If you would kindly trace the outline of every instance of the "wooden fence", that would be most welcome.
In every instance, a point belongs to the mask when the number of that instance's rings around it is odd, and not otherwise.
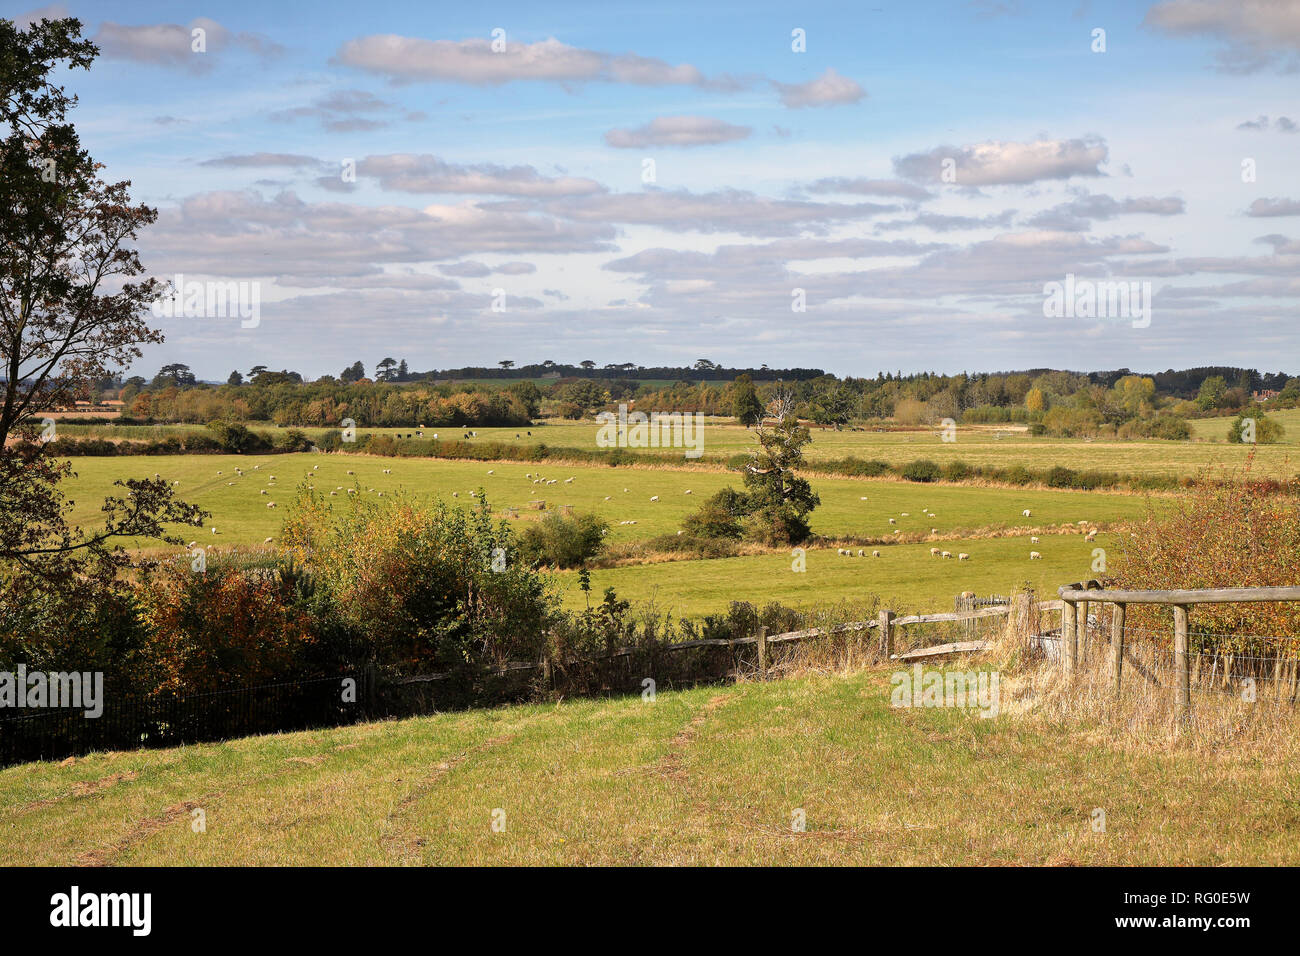
[[[1190,608],[1194,604],[1222,603],[1300,601],[1300,587],[1258,587],[1188,590],[1093,590],[1077,582],[1058,589],[1062,604],[1061,636],[1066,669],[1073,672],[1079,667],[1080,648],[1087,641],[1088,605],[1094,602],[1113,604],[1111,650],[1115,696],[1120,695],[1125,647],[1125,617],[1128,603],[1172,606],[1174,646],[1173,652],[1175,709],[1181,722],[1189,722],[1191,707],[1191,672],[1189,642]]]

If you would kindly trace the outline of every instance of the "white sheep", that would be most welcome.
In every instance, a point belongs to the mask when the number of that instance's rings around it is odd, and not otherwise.
[[[1096,530],[1092,530],[1085,535],[1085,540],[1092,543],[1096,538],[1097,532]]]
[[[650,501],[655,502],[659,501],[659,496],[651,496]]]
[[[692,490],[688,489],[684,490],[684,495],[690,495],[692,494]]]
[[[874,557],[878,558],[881,556],[881,552],[878,550],[873,550],[872,555]]]
[[[1035,544],[1039,543],[1039,539],[1040,540],[1038,536],[1031,536],[1031,543]]]
[[[864,550],[862,549],[858,549],[856,557],[863,557],[864,555]]]
[[[958,553],[958,561],[964,561],[969,560],[970,557],[968,553]]]
[[[938,556],[941,552],[939,548],[933,547],[929,549],[932,556]]]
[[[889,520],[889,524],[891,525],[895,525],[897,523],[895,518],[890,518]]]
[[[264,544],[269,544],[273,543],[273,538],[271,537],[266,537],[264,540]]]
[[[487,473],[488,476],[494,475],[494,470],[488,470]]]
[[[353,470],[347,470],[346,474],[350,476],[355,474]]]
[[[842,555],[844,554],[844,550],[841,546],[841,548],[837,548],[837,553],[838,555]]]
[[[931,528],[931,534],[937,534],[939,529],[935,528]]]
[[[276,503],[274,502],[268,502],[267,507],[269,509],[273,509],[277,507]]]
[[[948,551],[942,551],[940,556],[944,559],[948,559],[952,558],[952,553]]]
[[[902,518],[903,517],[910,517],[910,513],[900,513]]]
[[[1038,551],[1031,551],[1029,557],[1030,560],[1041,560],[1042,556]]]
[[[1031,509],[1026,509],[1022,511],[1022,516],[1027,518],[1031,516]]]

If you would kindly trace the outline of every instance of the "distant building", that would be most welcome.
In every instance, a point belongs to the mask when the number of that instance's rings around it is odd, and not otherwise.
[[[1255,402],[1263,402],[1279,397],[1280,391],[1270,389],[1252,392],[1252,397]]]

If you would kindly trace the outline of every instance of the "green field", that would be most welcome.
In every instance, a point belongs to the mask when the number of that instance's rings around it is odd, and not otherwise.
[[[882,551],[882,558],[840,558],[833,548],[815,547],[809,552],[807,573],[793,574],[789,552],[707,561],[678,561],[593,571],[595,593],[612,584],[624,598],[654,598],[677,613],[694,615],[720,610],[736,598],[775,600],[802,606],[871,591],[914,606],[946,606],[962,590],[1003,593],[1025,580],[1049,588],[1089,575],[1092,547],[1078,534],[1052,535],[1046,530],[1085,521],[1117,527],[1144,514],[1148,501],[1140,495],[916,484],[889,480],[813,478],[823,504],[813,513],[813,529],[824,537]],[[174,456],[74,459],[77,476],[66,484],[75,521],[89,525],[97,521],[100,504],[117,478],[162,476],[176,482],[179,495],[213,513],[203,530],[181,529],[186,538],[219,548],[259,545],[267,538],[277,539],[299,482],[307,481],[339,508],[350,507],[349,487],[362,499],[405,492],[471,506],[470,493],[483,488],[496,512],[518,507],[517,522],[534,521],[543,513],[529,508],[529,501],[545,500],[549,512],[567,504],[607,519],[611,544],[642,541],[679,530],[682,520],[708,495],[740,480],[734,473],[696,469],[577,467],[310,454],[270,456]],[[570,605],[582,602],[575,575],[560,575]],[[929,546],[972,555],[966,562],[932,558]],[[1042,544],[1032,546],[1027,535],[1042,531]],[[1028,562],[1029,550],[1042,552],[1044,560]],[[556,484],[534,485],[539,474]]]
[[[985,538],[939,542],[944,550],[969,553],[969,561],[933,557],[925,543],[878,548],[882,557],[853,557],[838,556],[835,548],[807,550],[806,571],[795,573],[789,553],[628,566],[591,571],[592,602],[596,604],[605,587],[614,587],[621,599],[637,601],[652,599],[657,606],[676,615],[693,617],[725,609],[731,600],[746,600],[761,605],[773,600],[790,607],[811,608],[877,595],[883,605],[901,613],[953,610],[952,599],[963,591],[1007,595],[1028,582],[1046,599],[1055,597],[1058,586],[1098,576],[1092,569],[1094,547],[1107,549],[1107,560],[1114,560],[1117,537],[1103,534],[1090,544],[1080,535],[1046,535],[1035,545],[1027,537]],[[562,574],[565,605],[577,609],[585,604],[575,574]],[[1043,554],[1042,560],[1028,560],[1031,549]]]
[[[1006,467],[1019,464],[1037,470],[1061,465],[1079,470],[1097,470],[1130,475],[1193,475],[1208,466],[1239,468],[1252,449],[1224,441],[1230,419],[1207,419],[1192,423],[1197,441],[1176,442],[1149,440],[1119,441],[1031,437],[1018,426],[958,426],[955,441],[944,443],[936,429],[888,432],[814,429],[806,452],[809,463],[851,457],[900,464],[927,457],[941,464],[959,460],[971,465]],[[593,422],[548,422],[525,428],[424,428],[424,438],[453,439],[478,444],[494,441],[596,451],[597,425]],[[1256,446],[1255,473],[1272,476],[1293,476],[1300,472],[1295,445],[1300,442],[1300,409],[1273,413],[1287,429],[1285,444]],[[748,451],[755,445],[753,431],[732,423],[731,419],[707,420],[703,430],[703,459],[717,462]],[[202,430],[198,425],[116,426],[59,424],[59,434],[69,437],[113,437],[140,440]],[[680,453],[661,449],[629,449],[659,460],[680,460]],[[359,429],[357,434],[418,434],[414,428]],[[251,421],[249,428],[275,433],[274,426]],[[331,429],[305,428],[306,434],[317,438]]]
[[[93,755],[70,764],[31,764],[0,770],[0,862],[4,865],[596,865],[600,864],[1171,865],[1300,864],[1293,754],[1122,748],[1095,728],[1047,727],[1005,714],[988,720],[954,709],[892,709],[887,672],[876,670],[845,677],[811,677],[659,693],[656,699],[583,700],[467,712],[154,751]],[[1106,811],[1106,832],[1092,832],[1094,808]],[[805,818],[804,832],[795,830],[796,810]]]
[[[1236,416],[1195,419],[1188,422],[1195,440],[1226,443],[1226,437],[1230,427],[1236,420]],[[1285,409],[1266,413],[1268,418],[1275,420],[1284,427],[1285,433],[1279,445],[1300,446],[1300,409]],[[1270,446],[1261,446],[1262,451],[1267,450]]]

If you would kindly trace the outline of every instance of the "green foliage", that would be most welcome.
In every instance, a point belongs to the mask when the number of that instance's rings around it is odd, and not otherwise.
[[[916,482],[934,482],[943,477],[942,470],[938,464],[928,459],[921,459],[909,463],[903,468],[901,474],[904,479]]]
[[[1238,444],[1248,443],[1249,431],[1248,423],[1253,421],[1254,435],[1254,444],[1272,444],[1280,442],[1285,437],[1285,430],[1281,423],[1266,416],[1262,411],[1239,414],[1229,427],[1226,437],[1229,443]]]
[[[580,567],[600,553],[604,546],[604,537],[608,531],[608,523],[594,514],[576,514],[569,516],[551,513],[538,522],[526,525],[520,533],[518,548],[520,559],[530,567],[547,566],[561,568]]]

